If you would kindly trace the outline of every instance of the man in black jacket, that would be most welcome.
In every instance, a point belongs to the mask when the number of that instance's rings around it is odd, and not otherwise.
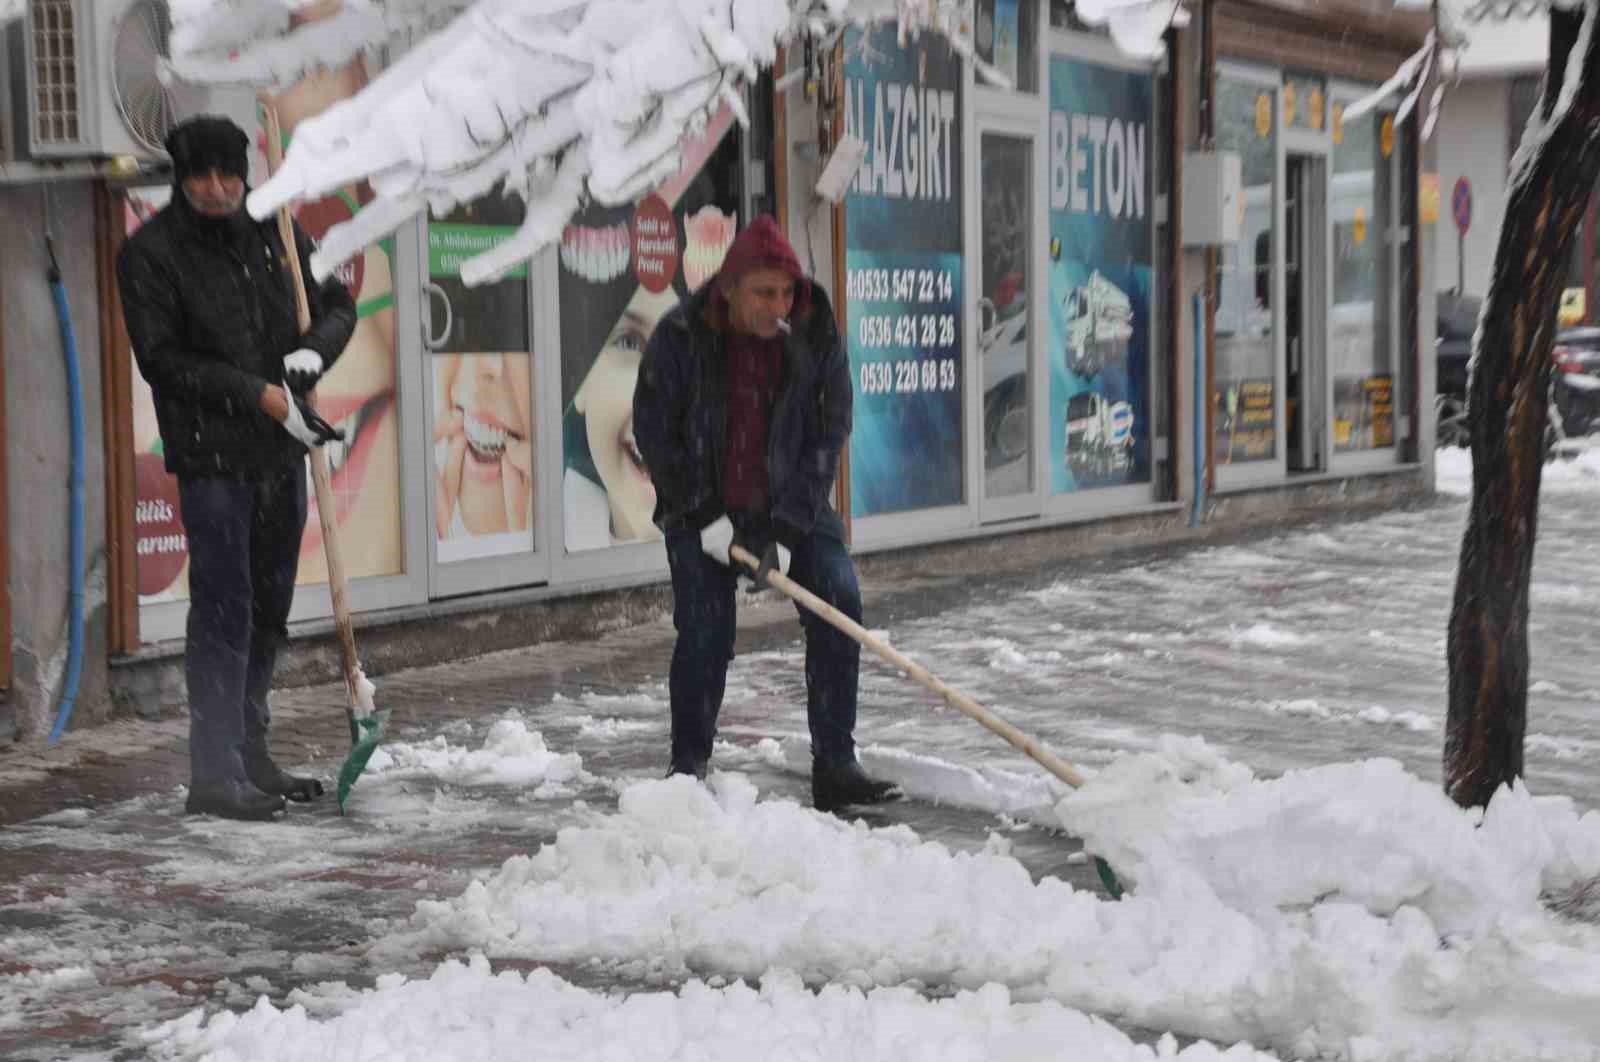
[[[255,222],[245,210],[248,137],[228,118],[200,115],[177,126],[166,140],[174,171],[173,199],[123,245],[117,268],[125,321],[140,370],[153,391],[166,468],[179,479],[181,514],[188,542],[190,603],[185,662],[190,708],[191,783],[185,810],[239,819],[270,819],[283,812],[286,799],[311,800],[323,793],[319,780],[286,774],[273,763],[267,747],[268,700],[277,648],[284,641],[306,515],[305,449],[339,436],[313,413],[303,398],[338,357],[353,332],[357,314],[350,293],[335,279],[308,290],[313,326],[301,335],[290,263],[275,223]],[[304,276],[310,277],[311,240],[296,227],[296,249]]]
[[[856,572],[843,542],[843,526],[829,499],[840,453],[850,433],[853,400],[849,370],[826,295],[807,281],[794,251],[771,218],[762,216],[735,239],[718,274],[661,322],[647,345],[633,399],[634,435],[657,492],[654,520],[665,534],[674,594],[675,645],[670,674],[672,721],[671,772],[705,776],[736,633],[736,574],[729,555],[730,543],[741,544],[762,562],[753,579],[761,586],[772,569],[790,570],[794,580],[859,623],[862,607]],[[822,811],[895,797],[894,786],[868,778],[856,761],[854,744],[860,648],[853,640],[802,608],[814,805]]]

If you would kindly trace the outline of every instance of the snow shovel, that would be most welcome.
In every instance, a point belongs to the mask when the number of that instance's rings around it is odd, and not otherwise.
[[[320,521],[331,598],[349,703],[346,713],[353,747],[340,766],[337,783],[337,803],[343,814],[350,791],[382,739],[389,712],[376,709],[373,702],[374,686],[365,676],[358,660],[347,600],[346,585],[336,523],[336,504],[331,489],[326,455],[320,447],[312,447],[308,454]],[[278,211],[277,220],[295,289],[299,329],[303,333],[311,326],[311,315],[290,212],[287,204]],[[282,141],[275,108],[263,100],[269,173],[277,170],[282,160]]]
[[[1011,744],[1063,782],[1075,789],[1083,785],[1086,779],[1075,767],[1052,752],[1039,741],[984,707],[970,697],[950,687],[919,664],[873,635],[859,624],[779,571],[771,569],[767,576],[768,582],[792,600],[827,622],[940,697],[947,703]],[[1100,857],[1094,857],[1095,867],[1102,883],[1113,898],[1121,898],[1123,889],[1111,868]],[[731,545],[730,556],[753,573],[760,569],[760,560],[740,545]]]

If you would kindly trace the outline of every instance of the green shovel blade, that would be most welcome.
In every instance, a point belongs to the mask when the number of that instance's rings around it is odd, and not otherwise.
[[[1125,889],[1113,870],[1105,860],[1097,856],[1094,859],[1094,865],[1101,882],[1113,900],[1119,900],[1123,897]]]
[[[337,793],[338,806],[343,814],[350,791],[364,770],[382,738],[390,712],[385,709],[379,709],[370,716],[363,718],[350,717],[353,746],[341,765],[338,776]]]

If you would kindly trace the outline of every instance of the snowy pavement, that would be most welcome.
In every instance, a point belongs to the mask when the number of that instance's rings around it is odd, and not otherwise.
[[[904,652],[1098,776],[1075,795],[971,722],[871,660],[864,667],[860,739],[868,770],[899,780],[913,799],[847,822],[809,810],[799,631],[789,622],[741,632],[710,786],[664,779],[668,626],[662,621],[580,646],[546,646],[383,679],[379,698],[400,723],[355,791],[351,814],[293,808],[287,823],[236,825],[181,817],[179,738],[75,782],[98,798],[0,830],[0,1052],[6,1058],[862,1058],[1281,1058],[1600,1059],[1600,930],[1591,922],[1600,867],[1600,759],[1600,680],[1586,661],[1600,579],[1600,460],[1550,466],[1534,578],[1527,790],[1498,799],[1480,825],[1438,793],[1446,623],[1464,501],[1240,539],[1227,545],[1095,560],[1022,578],[980,578],[882,598],[867,619]],[[340,755],[334,691],[280,696],[274,739],[289,757],[328,774]],[[1077,836],[1134,887],[1119,903],[1100,890]],[[1441,455],[1440,489],[1463,494],[1469,473],[1458,453]]]

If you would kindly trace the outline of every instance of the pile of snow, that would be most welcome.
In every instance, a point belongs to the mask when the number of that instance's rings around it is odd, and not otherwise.
[[[1056,805],[1061,824],[1107,860],[1134,891],[1116,903],[1050,878],[1034,881],[997,834],[981,852],[954,852],[901,826],[875,830],[760,795],[743,774],[715,773],[707,786],[679,777],[624,788],[616,814],[589,813],[530,856],[516,856],[451,900],[427,901],[367,948],[366,960],[382,970],[442,952],[529,963],[585,963],[603,978],[655,984],[687,982],[679,992],[597,997],[546,973],[491,975],[486,959],[444,966],[427,982],[388,977],[366,994],[334,985],[240,1016],[192,1014],[151,1033],[160,1050],[183,1057],[213,1049],[235,1058],[324,1057],[336,1041],[377,1057],[497,1057],[508,1043],[557,1043],[573,1057],[762,1057],[774,1050],[815,1057],[918,1057],[952,1044],[952,1058],[1047,1057],[1083,1037],[1082,1058],[1152,1057],[1078,1011],[1221,1043],[1251,1044],[1287,1055],[1360,1060],[1592,1059],[1600,1034],[1600,929],[1559,919],[1541,904],[1542,893],[1570,893],[1600,874],[1600,813],[1580,817],[1570,802],[1505,789],[1484,814],[1465,811],[1390,760],[1344,763],[1262,780],[1197,739],[1165,738],[1156,752],[1124,756]],[[829,985],[815,996],[799,983]]]
[[[793,974],[774,973],[753,988],[739,982],[723,988],[692,980],[680,990],[613,997],[573,986],[546,970],[493,972],[482,955],[441,965],[427,981],[388,976],[368,992],[298,993],[299,1003],[282,1012],[263,1000],[242,1016],[221,1015],[203,1024],[199,1011],[147,1034],[145,1043],[160,1057],[292,1058],[323,1059],[350,1057],[439,1062],[527,1057],[535,1044],[540,1058],[654,1060],[857,1059],[892,1062],[1059,1059],[1066,1044],[1078,1062],[1152,1062],[1158,1058],[1190,1062],[1270,1062],[1271,1057],[1242,1046],[1224,1053],[1203,1042],[1179,1050],[1169,1037],[1156,1048],[1134,1044],[1123,1031],[1050,1001],[1016,1004],[1000,985],[930,1001],[909,988],[860,989],[831,985],[814,994]],[[342,1013],[319,1022],[311,1011],[331,1009]]]
[[[866,986],[908,983],[974,989],[992,983],[1158,1029],[1336,1057],[1487,1058],[1523,1053],[1536,1042],[1557,1058],[1586,1058],[1600,1033],[1600,939],[1591,929],[1558,924],[1538,903],[1541,890],[1565,889],[1600,872],[1600,815],[1579,819],[1567,801],[1534,801],[1523,789],[1504,793],[1482,822],[1388,760],[1344,764],[1263,781],[1197,742],[1170,741],[1159,754],[1126,757],[1059,806],[1062,821],[1138,888],[1122,903],[1109,903],[1050,878],[1034,883],[997,837],[985,853],[954,853],[903,828],[868,830],[780,801],[762,801],[741,775],[715,775],[710,789],[679,778],[627,788],[618,814],[566,831],[533,856],[517,858],[452,901],[421,903],[411,923],[371,949],[374,960],[456,949],[537,961],[600,960],[667,977],[700,970],[753,979],[778,967],[811,979]]]
[[[549,750],[541,733],[529,730],[523,720],[510,715],[495,722],[487,732],[481,748],[473,750],[453,744],[442,734],[420,744],[392,742],[381,745],[374,753],[364,774],[389,780],[426,777],[450,784],[469,786],[536,786],[553,792],[595,780],[584,771],[578,753],[556,753]]]

